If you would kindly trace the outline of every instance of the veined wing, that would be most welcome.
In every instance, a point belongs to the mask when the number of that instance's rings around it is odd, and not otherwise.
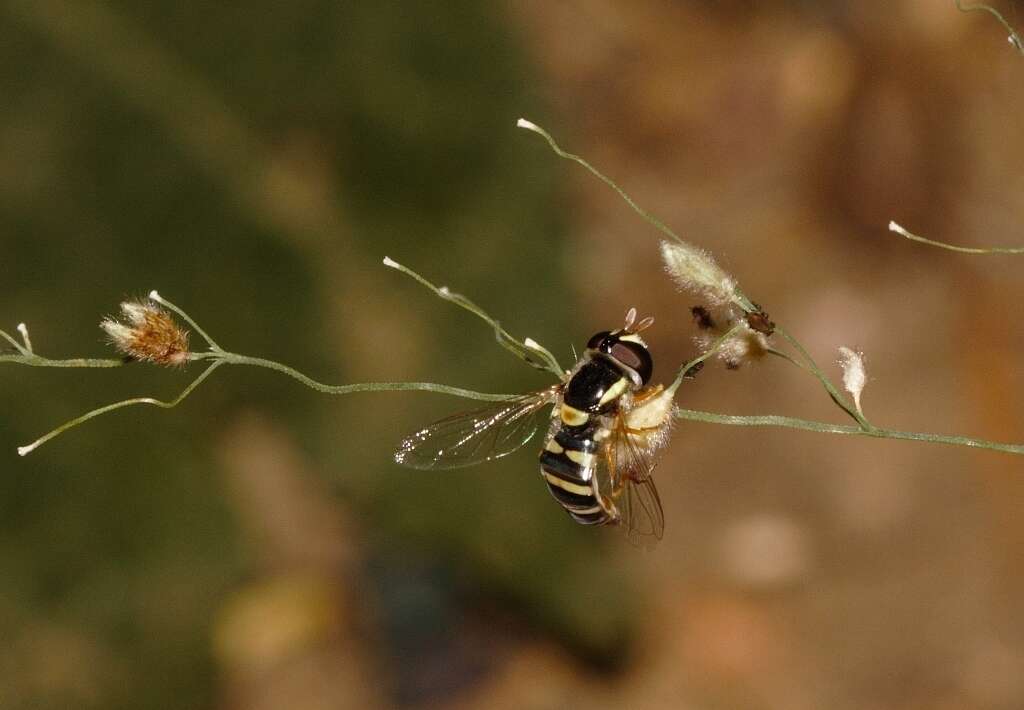
[[[538,428],[536,413],[556,400],[561,384],[544,390],[492,403],[487,407],[454,415],[431,424],[403,439],[395,455],[396,463],[419,469],[449,469],[469,466],[502,457],[522,447],[534,436]]]
[[[651,548],[662,538],[664,527],[664,515],[659,495],[652,476],[655,463],[648,449],[627,428],[623,416],[617,416],[610,436],[605,442],[602,457],[610,487],[611,497],[617,508],[623,528],[632,544]]]

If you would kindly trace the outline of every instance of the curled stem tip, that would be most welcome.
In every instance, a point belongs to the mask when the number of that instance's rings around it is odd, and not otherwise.
[[[149,294],[150,299],[174,312],[180,317],[204,339],[212,351],[222,351],[222,348],[213,340],[211,336],[193,320],[189,314],[179,307],[161,296],[156,290],[152,290]]]
[[[1021,36],[999,11],[992,7],[984,3],[965,3],[961,0],[953,0],[956,6],[961,12],[980,11],[988,12],[1002,25],[1008,34],[1008,41],[1015,50],[1024,55],[1024,40]]]
[[[929,239],[912,233],[894,221],[890,221],[888,227],[889,231],[893,232],[909,240],[960,253],[985,255],[990,254],[1024,254],[1024,247],[963,247]]]
[[[22,336],[24,341],[25,349],[29,352],[27,353],[32,353],[33,351],[32,345],[27,326],[25,323],[20,323],[17,325],[17,329]]]
[[[680,243],[685,243],[675,232],[660,220],[639,206],[619,185],[580,156],[568,152],[562,149],[550,134],[544,129],[535,123],[524,118],[520,118],[517,122],[517,126],[535,133],[543,137],[550,147],[559,157],[577,163],[614,190],[639,216],[671,239]]]

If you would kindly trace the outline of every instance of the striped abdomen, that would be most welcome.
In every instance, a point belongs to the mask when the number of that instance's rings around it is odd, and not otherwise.
[[[595,485],[594,476],[600,442],[610,434],[601,423],[602,417],[615,411],[619,398],[629,390],[629,382],[618,370],[608,363],[600,360],[591,360],[579,367],[567,385],[562,400],[554,413],[557,418],[540,457],[542,474],[551,493],[577,522],[588,525],[614,523],[618,520],[613,506],[601,500]]]
[[[581,427],[557,426],[554,435],[550,437],[540,456],[542,474],[551,494],[578,523],[590,525],[610,523],[613,519],[598,500],[593,484],[597,445],[595,438],[603,429],[594,417]]]

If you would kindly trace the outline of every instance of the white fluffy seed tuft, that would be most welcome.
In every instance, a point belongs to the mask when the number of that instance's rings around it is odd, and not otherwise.
[[[711,306],[721,306],[731,303],[740,305],[736,292],[737,285],[735,280],[718,265],[710,254],[704,250],[686,243],[679,243],[664,241],[660,247],[666,272],[673,278],[681,289],[699,295]]]
[[[857,411],[863,415],[861,404],[861,395],[867,381],[864,354],[842,345],[839,349],[839,363],[843,371],[843,383],[846,390],[852,395]]]

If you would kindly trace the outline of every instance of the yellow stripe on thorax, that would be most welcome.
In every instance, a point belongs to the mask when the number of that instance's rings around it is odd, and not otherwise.
[[[622,377],[611,386],[608,389],[601,398],[599,404],[602,406],[620,397],[627,390],[630,383],[628,379],[624,377]]]

